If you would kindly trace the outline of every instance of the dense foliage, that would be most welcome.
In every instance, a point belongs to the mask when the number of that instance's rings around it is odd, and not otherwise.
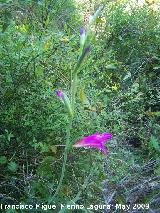
[[[103,7],[93,27],[94,34],[90,40],[90,52],[79,71],[78,90],[76,96],[76,110],[70,133],[70,140],[72,144],[85,136],[98,132],[109,132],[113,133],[113,139],[108,142],[107,146],[110,152],[108,156],[93,149],[71,149],[68,156],[63,182],[58,194],[54,196],[60,178],[64,152],[64,147],[59,145],[65,145],[67,138],[67,127],[69,123],[67,111],[55,93],[56,89],[62,89],[69,97],[70,93],[72,71],[76,64],[80,53],[79,34],[80,27],[84,25],[84,18],[90,9],[90,4],[94,4],[95,11],[102,2],[90,1],[86,3],[68,0],[62,1],[43,0],[9,1],[4,0],[0,5],[1,18],[0,23],[1,27],[0,38],[1,42],[0,51],[1,60],[0,65],[0,98],[1,102],[0,125],[0,158],[1,174],[0,198],[2,204],[17,204],[21,203],[34,205],[43,203],[48,204],[55,203],[59,211],[60,204],[80,204],[87,206],[94,204],[101,204],[105,202],[102,193],[102,188],[111,187],[112,192],[122,186],[122,180],[127,177],[133,183],[128,187],[125,182],[125,190],[120,189],[114,196],[114,202],[125,204],[131,185],[141,184],[145,181],[154,179],[153,186],[144,197],[143,192],[139,195],[142,199],[137,196],[137,200],[131,199],[136,203],[150,203],[152,209],[159,209],[158,193],[160,169],[159,165],[160,115],[159,107],[160,103],[160,24],[160,15],[159,10],[154,10],[154,3],[146,3],[142,7],[128,3],[131,1],[103,1]],[[101,185],[104,179],[108,184]],[[83,209],[87,212],[92,212],[91,210]],[[149,164],[149,171],[145,166]],[[146,173],[141,172],[145,169]]]

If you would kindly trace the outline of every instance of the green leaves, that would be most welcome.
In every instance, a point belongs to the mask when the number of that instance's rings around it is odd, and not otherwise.
[[[7,157],[5,156],[0,156],[0,164],[3,165],[7,163]]]
[[[43,76],[43,68],[40,66],[36,66],[35,73],[36,76],[39,77]]]
[[[156,152],[160,152],[160,147],[159,143],[158,138],[157,138],[153,135],[152,134],[150,140],[149,144],[150,148],[156,151]]]
[[[47,156],[47,158],[46,156],[40,164],[37,170],[37,174],[44,177],[52,177],[53,175],[54,169],[53,171],[52,164],[55,160],[56,159],[52,156]]]
[[[4,7],[5,8],[1,7],[3,8],[0,8],[1,12],[1,18],[0,23],[2,26],[2,32],[4,33],[7,29],[9,26],[11,22],[12,18],[11,12]],[[2,5],[3,7],[3,4]]]
[[[99,195],[100,182],[106,178],[115,185],[124,177],[132,174],[129,168],[134,168],[136,162],[142,164],[151,157],[156,160],[159,153],[159,93],[158,89],[159,81],[158,73],[160,69],[159,44],[159,16],[145,8],[133,8],[129,15],[124,1],[108,1],[103,10],[102,5],[91,18],[80,41],[78,36],[79,28],[83,23],[80,15],[80,7],[75,8],[72,2],[59,0],[55,1],[48,0],[38,1],[29,0],[29,1],[18,1],[9,8],[3,9],[3,16],[0,23],[3,31],[0,35],[1,44],[0,53],[2,60],[0,64],[2,70],[0,74],[1,108],[0,149],[2,153],[0,158],[2,185],[2,193],[8,195],[19,202],[30,203],[47,203],[52,197],[59,182],[63,182],[55,203],[67,202],[73,198],[77,192],[82,190],[82,186],[88,170],[95,164],[98,171],[87,186],[87,200],[83,192],[81,198],[86,206],[96,200]],[[94,152],[87,150],[82,150],[81,155],[77,151],[73,150],[69,153],[66,165],[66,170],[63,181],[59,181],[61,167],[66,143],[71,144],[82,136],[95,132],[109,131],[114,133],[115,140],[109,143],[110,155],[105,159]],[[126,138],[132,138],[136,135],[140,142],[140,147],[130,147],[126,142]],[[72,117],[74,108],[76,111],[71,132],[66,131],[68,120],[67,111]],[[56,96],[54,91],[60,88],[64,89],[63,106]],[[86,1],[81,9],[91,6]],[[87,58],[91,46],[92,54]],[[73,90],[69,91],[74,79]],[[75,99],[79,100],[73,109]],[[159,169],[156,170],[151,175],[159,173]],[[105,177],[105,169],[107,177]],[[7,182],[7,186],[3,185]]]
[[[8,163],[8,169],[12,172],[16,172],[18,168],[18,164],[12,161]]]
[[[9,171],[14,173],[15,172],[16,172],[18,168],[18,164],[16,162],[12,161],[8,162],[8,160],[6,156],[0,156],[0,165],[3,166],[7,166],[7,167]]]

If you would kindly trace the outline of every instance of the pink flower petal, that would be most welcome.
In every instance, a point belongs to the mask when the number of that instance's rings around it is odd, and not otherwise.
[[[96,133],[85,137],[78,141],[72,146],[75,147],[83,147],[96,148],[102,151],[106,154],[108,154],[108,151],[105,146],[106,140],[110,139],[112,136],[112,134],[110,133]]]
[[[110,133],[104,133],[101,135],[102,139],[102,143],[106,143],[106,140],[110,140],[108,139],[112,138],[112,134]]]
[[[57,90],[56,93],[58,97],[62,97],[63,93],[62,94],[62,90]]]
[[[110,153],[109,152],[107,148],[106,147],[102,147],[100,150],[106,154],[106,155]]]

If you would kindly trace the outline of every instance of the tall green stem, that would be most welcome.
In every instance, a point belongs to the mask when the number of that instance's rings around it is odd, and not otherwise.
[[[73,78],[71,86],[71,103],[73,112],[74,112],[75,104],[75,98],[77,90],[77,79],[78,81],[77,77],[77,73],[74,73],[73,76]]]
[[[70,117],[68,127],[66,130],[67,131],[66,134],[67,132],[66,139],[66,144],[64,154],[62,169],[60,178],[59,183],[57,187],[56,191],[53,197],[52,196],[52,200],[50,200],[50,203],[53,201],[59,192],[61,188],[65,173],[67,160],[68,154],[70,150],[71,145],[70,140],[70,134],[72,126],[72,120]]]
[[[52,202],[55,198],[59,192],[62,186],[63,181],[65,173],[67,160],[69,151],[70,151],[71,147],[70,138],[70,134],[72,126],[72,119],[74,118],[70,117],[69,118],[69,122],[68,126],[66,130],[67,135],[66,140],[66,144],[64,154],[62,169],[60,178],[59,183],[57,187],[56,191],[50,202]],[[74,73],[73,76],[73,78],[71,82],[72,82],[71,85],[71,104],[72,110],[74,113],[75,98],[77,90],[77,73]]]

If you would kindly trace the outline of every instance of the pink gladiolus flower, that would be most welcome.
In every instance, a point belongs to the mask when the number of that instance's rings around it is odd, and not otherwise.
[[[90,135],[83,138],[74,144],[73,147],[87,147],[94,148],[98,149],[102,151],[106,154],[108,154],[108,150],[105,146],[106,140],[109,140],[112,136],[112,134],[110,133],[97,133]]]
[[[57,90],[56,93],[58,97],[62,98],[63,92],[62,94],[62,90]]]

